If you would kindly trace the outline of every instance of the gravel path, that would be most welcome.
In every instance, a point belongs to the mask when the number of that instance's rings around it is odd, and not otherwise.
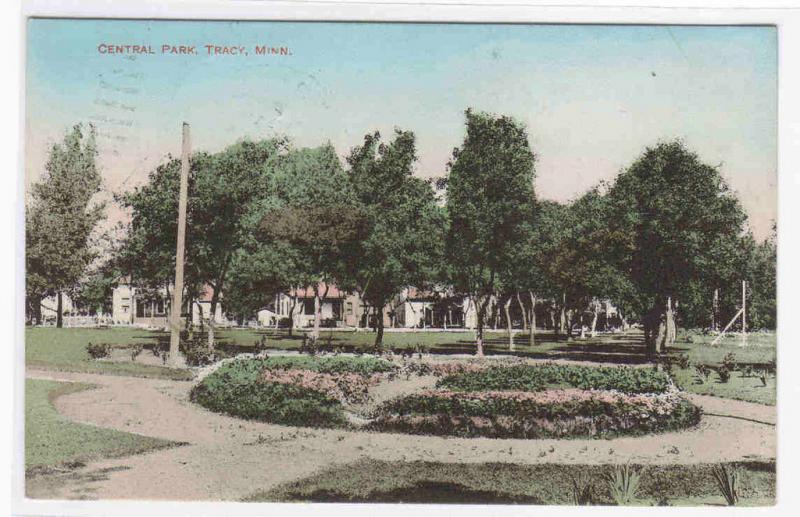
[[[256,491],[271,488],[277,484],[306,476],[320,469],[366,457],[384,460],[419,460],[468,463],[481,462],[602,464],[631,462],[656,464],[699,463],[733,460],[775,459],[775,407],[691,394],[691,399],[708,413],[696,428],[681,432],[608,440],[514,440],[470,439],[298,428],[246,421],[213,413],[187,401],[191,382],[30,370],[27,377],[93,383],[99,388],[62,396],[54,402],[58,411],[71,420],[181,442],[187,445],[130,457],[100,461],[67,473],[33,477],[28,482],[29,497],[88,499],[238,500]],[[411,387],[399,385],[386,388],[391,391]]]

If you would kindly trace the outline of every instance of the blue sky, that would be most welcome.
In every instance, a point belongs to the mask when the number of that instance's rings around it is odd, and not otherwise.
[[[708,163],[719,164],[751,216],[751,227],[762,238],[776,216],[777,122],[777,36],[774,27],[713,27],[566,25],[366,24],[344,23],[155,21],[34,19],[28,24],[27,104],[27,170],[29,181],[39,176],[48,149],[74,122],[92,122],[97,126],[106,189],[117,192],[145,182],[148,171],[170,153],[179,154],[181,121],[192,124],[193,148],[214,151],[241,138],[286,135],[298,145],[318,145],[330,140],[342,156],[373,129],[388,135],[395,126],[416,132],[419,156],[417,175],[442,176],[451,153],[464,137],[463,112],[467,107],[512,115],[527,124],[531,143],[538,156],[536,189],[541,197],[565,201],[602,180],[609,180],[657,140],[681,137]],[[102,55],[97,49],[100,43],[152,45],[156,55]],[[245,46],[249,56],[206,56],[204,44]],[[200,55],[177,56],[160,53],[161,44],[196,45]],[[254,45],[286,46],[290,56],[255,56]]]

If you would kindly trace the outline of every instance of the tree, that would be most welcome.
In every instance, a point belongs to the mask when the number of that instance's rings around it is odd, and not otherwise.
[[[374,347],[381,348],[384,326],[383,310],[406,287],[413,286],[422,289],[432,282],[443,253],[444,220],[442,212],[437,205],[431,184],[413,176],[413,165],[416,160],[414,136],[412,132],[396,130],[394,140],[387,144],[381,143],[378,131],[365,137],[363,146],[353,148],[348,159],[349,175],[358,205],[366,217],[368,231],[358,245],[357,254],[353,257],[355,286],[364,301],[376,311],[377,330]]]
[[[319,338],[322,304],[332,284],[344,290],[354,276],[352,258],[359,241],[366,235],[366,219],[359,209],[348,178],[332,146],[326,145],[321,147],[297,149],[276,158],[272,164],[275,172],[270,189],[274,196],[262,212],[260,227],[260,237],[263,242],[271,240],[282,242],[294,248],[296,256],[290,276],[296,284],[294,288],[309,287],[314,293],[314,326],[310,336],[313,342]]]
[[[777,292],[776,277],[777,255],[777,228],[774,224],[770,236],[762,242],[756,245],[749,257],[748,266],[748,277],[749,295],[747,316],[750,320],[749,325],[753,328],[775,329],[777,322]]]
[[[94,127],[90,126],[86,135],[81,125],[76,125],[66,135],[63,142],[52,147],[40,182],[33,185],[26,211],[26,294],[32,319],[40,321],[40,305],[42,298],[53,295],[57,296],[57,327],[63,327],[63,295],[75,289],[94,256],[90,247],[90,237],[98,221],[103,217],[104,205],[92,201],[101,188],[101,177],[96,164],[97,153]]]
[[[476,310],[477,322],[476,337],[477,355],[483,355],[483,334],[487,309],[500,280],[499,275],[511,259],[513,246],[523,237],[523,223],[528,217],[534,194],[533,182],[535,156],[530,148],[524,126],[509,117],[474,112],[468,109],[466,113],[466,137],[461,147],[454,150],[449,172],[446,206],[449,218],[449,228],[446,240],[446,254],[452,274],[451,282],[456,291],[467,294]]]
[[[268,193],[270,169],[267,165],[286,148],[283,139],[271,139],[256,142],[242,141],[214,154],[196,153],[191,159],[187,211],[186,265],[185,270],[187,293],[195,296],[204,285],[211,288],[208,334],[209,347],[214,347],[214,315],[224,290],[230,267],[237,252],[253,230],[254,218],[248,217],[253,204]],[[150,285],[169,286],[173,283],[177,221],[180,160],[171,159],[151,173],[149,183],[122,196],[119,201],[132,211],[130,230],[121,258],[122,262],[127,263],[138,280]]]
[[[690,291],[693,281],[712,286],[730,261],[735,261],[746,216],[736,197],[730,190],[717,168],[705,164],[679,140],[660,144],[649,148],[625,171],[618,178],[609,192],[609,226],[618,240],[618,269],[625,272],[635,289],[629,301],[643,318],[646,346],[651,353],[660,353],[674,341],[676,332],[675,308]]]
[[[238,250],[231,263],[228,283],[225,294],[225,311],[242,323],[255,317],[260,310],[268,306],[277,294],[288,291],[298,283],[292,279],[292,274],[298,269],[296,264],[300,259],[291,247],[280,243],[267,243]],[[291,336],[291,324],[288,330]]]
[[[627,278],[616,266],[618,262],[618,237],[608,223],[608,200],[596,186],[558,212],[558,222],[550,223],[558,226],[557,239],[553,246],[543,246],[551,252],[543,268],[553,287],[553,292],[560,303],[568,337],[571,337],[575,324],[583,326],[585,313],[591,313],[591,333],[595,333],[597,318],[604,300],[616,300],[628,298],[633,288]]]

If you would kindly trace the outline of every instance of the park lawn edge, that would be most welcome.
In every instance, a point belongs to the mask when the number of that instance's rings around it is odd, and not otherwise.
[[[59,397],[82,391],[100,388],[96,384],[45,379],[27,378],[26,382],[34,381],[50,383],[58,385],[47,392],[47,402],[62,424],[66,424],[61,428],[78,427],[93,428],[113,434],[127,435],[141,439],[143,443],[124,449],[116,449],[73,456],[68,459],[51,463],[39,463],[32,465],[28,464],[27,436],[25,442],[25,477],[29,478],[79,468],[89,463],[105,459],[112,459],[137,455],[180,446],[187,445],[187,443],[172,441],[131,432],[106,428],[88,423],[72,421],[60,414],[55,407],[55,402]],[[26,412],[25,426],[29,425],[28,416]],[[26,405],[30,402],[26,400]]]
[[[82,373],[87,374],[156,379],[179,381],[193,381],[196,375],[190,370],[148,365],[135,365],[133,370],[126,370],[125,365],[132,364],[126,362],[98,361],[88,362],[84,364],[56,364],[38,360],[27,360],[26,365],[26,370],[31,370],[70,373]]]
[[[434,482],[479,492],[494,492],[511,500],[501,504],[546,505],[574,505],[570,500],[570,482],[574,479],[582,483],[588,480],[593,484],[597,498],[594,505],[614,504],[605,491],[607,486],[603,476],[592,475],[592,471],[600,471],[620,466],[613,464],[590,465],[551,463],[527,464],[496,462],[470,463],[453,463],[430,461],[379,460],[370,458],[362,459],[321,469],[305,477],[280,484],[268,489],[258,490],[240,500],[244,502],[405,503],[433,504],[454,501],[445,501],[413,499],[413,493],[419,484]],[[630,464],[633,468],[650,477],[649,483],[642,483],[632,506],[655,506],[663,496],[671,506],[725,506],[724,498],[713,485],[712,477],[704,472],[711,464],[686,464],[664,465]],[[745,473],[747,486],[737,506],[772,506],[776,504],[775,482],[776,464],[774,460],[723,462],[727,466],[735,466]],[[651,486],[658,482],[651,472],[659,473],[658,481],[664,482],[662,476],[677,482],[669,484],[668,494],[656,494]],[[401,501],[391,496],[394,490],[411,496],[413,500]],[[539,500],[530,502],[519,501],[526,497]],[[696,477],[688,481],[683,480],[684,475]],[[485,504],[477,500],[465,503]]]

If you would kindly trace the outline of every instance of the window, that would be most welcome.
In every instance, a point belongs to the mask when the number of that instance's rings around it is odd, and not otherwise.
[[[308,298],[307,298],[303,300],[304,306],[304,314],[307,315],[313,315],[315,314],[314,309],[314,299]]]
[[[165,313],[165,306],[164,301],[165,300],[161,299],[155,302],[155,315],[159,316],[163,316]]]
[[[351,302],[347,302],[346,307],[346,314],[349,315],[353,315],[353,303]]]

